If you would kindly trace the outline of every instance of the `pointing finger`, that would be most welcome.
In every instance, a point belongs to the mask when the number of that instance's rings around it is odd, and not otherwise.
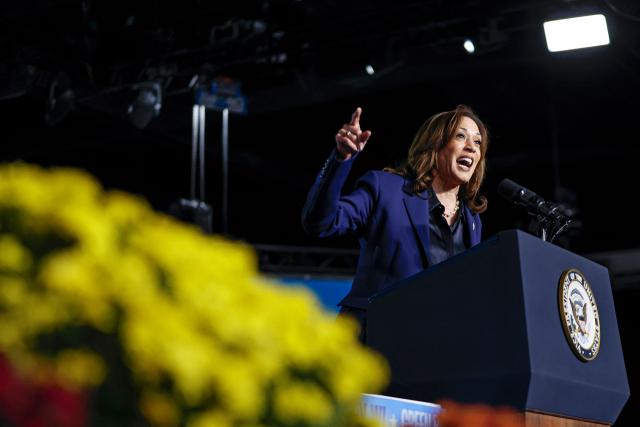
[[[362,110],[359,106],[354,112],[351,119],[350,125],[355,126],[359,126],[359,123]]]

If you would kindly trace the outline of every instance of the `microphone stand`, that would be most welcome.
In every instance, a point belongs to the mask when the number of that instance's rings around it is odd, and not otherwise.
[[[531,214],[535,219],[537,226],[537,235],[543,240],[551,243],[557,238],[559,234],[566,230],[572,221],[572,220],[557,211],[557,207],[552,207],[546,216],[539,212],[536,214]]]
[[[524,207],[529,215],[532,217],[532,222],[529,228],[532,233],[536,233],[543,241],[552,242],[556,239],[559,234],[566,230],[572,221],[561,212],[560,207],[552,203],[548,202],[533,192],[523,187],[508,179],[503,179],[498,187],[498,193],[514,204]]]

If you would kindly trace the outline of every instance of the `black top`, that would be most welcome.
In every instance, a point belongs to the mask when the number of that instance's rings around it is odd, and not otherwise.
[[[430,237],[430,244],[428,257],[430,266],[443,262],[449,258],[462,252],[468,248],[468,237],[464,225],[464,209],[460,208],[457,220],[450,226],[442,215],[445,209],[432,189],[428,189],[428,197],[430,209],[429,215],[430,215],[429,227]]]

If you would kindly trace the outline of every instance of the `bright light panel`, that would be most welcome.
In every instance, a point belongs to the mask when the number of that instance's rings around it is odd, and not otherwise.
[[[474,53],[475,51],[475,47],[474,43],[470,39],[466,39],[463,44],[464,49],[470,54]]]
[[[609,44],[609,36],[605,17],[601,14],[544,22],[544,29],[548,50],[554,52],[597,46],[605,45]]]

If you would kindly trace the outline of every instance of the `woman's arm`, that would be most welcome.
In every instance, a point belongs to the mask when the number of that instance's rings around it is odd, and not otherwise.
[[[332,153],[317,177],[315,182],[310,191],[302,212],[302,225],[307,233],[321,237],[344,234],[348,232],[356,233],[369,222],[370,215],[377,199],[379,190],[378,175],[374,172],[368,172],[357,181],[355,190],[348,195],[340,196],[343,187],[353,162],[353,158],[342,162],[337,159],[337,153]]]
[[[367,221],[375,191],[367,181],[360,180],[355,191],[348,196],[340,197],[342,189],[350,171],[356,156],[364,147],[371,135],[370,131],[362,132],[359,124],[362,109],[358,107],[353,114],[350,122],[344,125],[335,136],[336,148],[328,158],[311,188],[302,213],[302,225],[306,232],[323,237],[336,234],[343,234],[349,231],[354,232]]]

